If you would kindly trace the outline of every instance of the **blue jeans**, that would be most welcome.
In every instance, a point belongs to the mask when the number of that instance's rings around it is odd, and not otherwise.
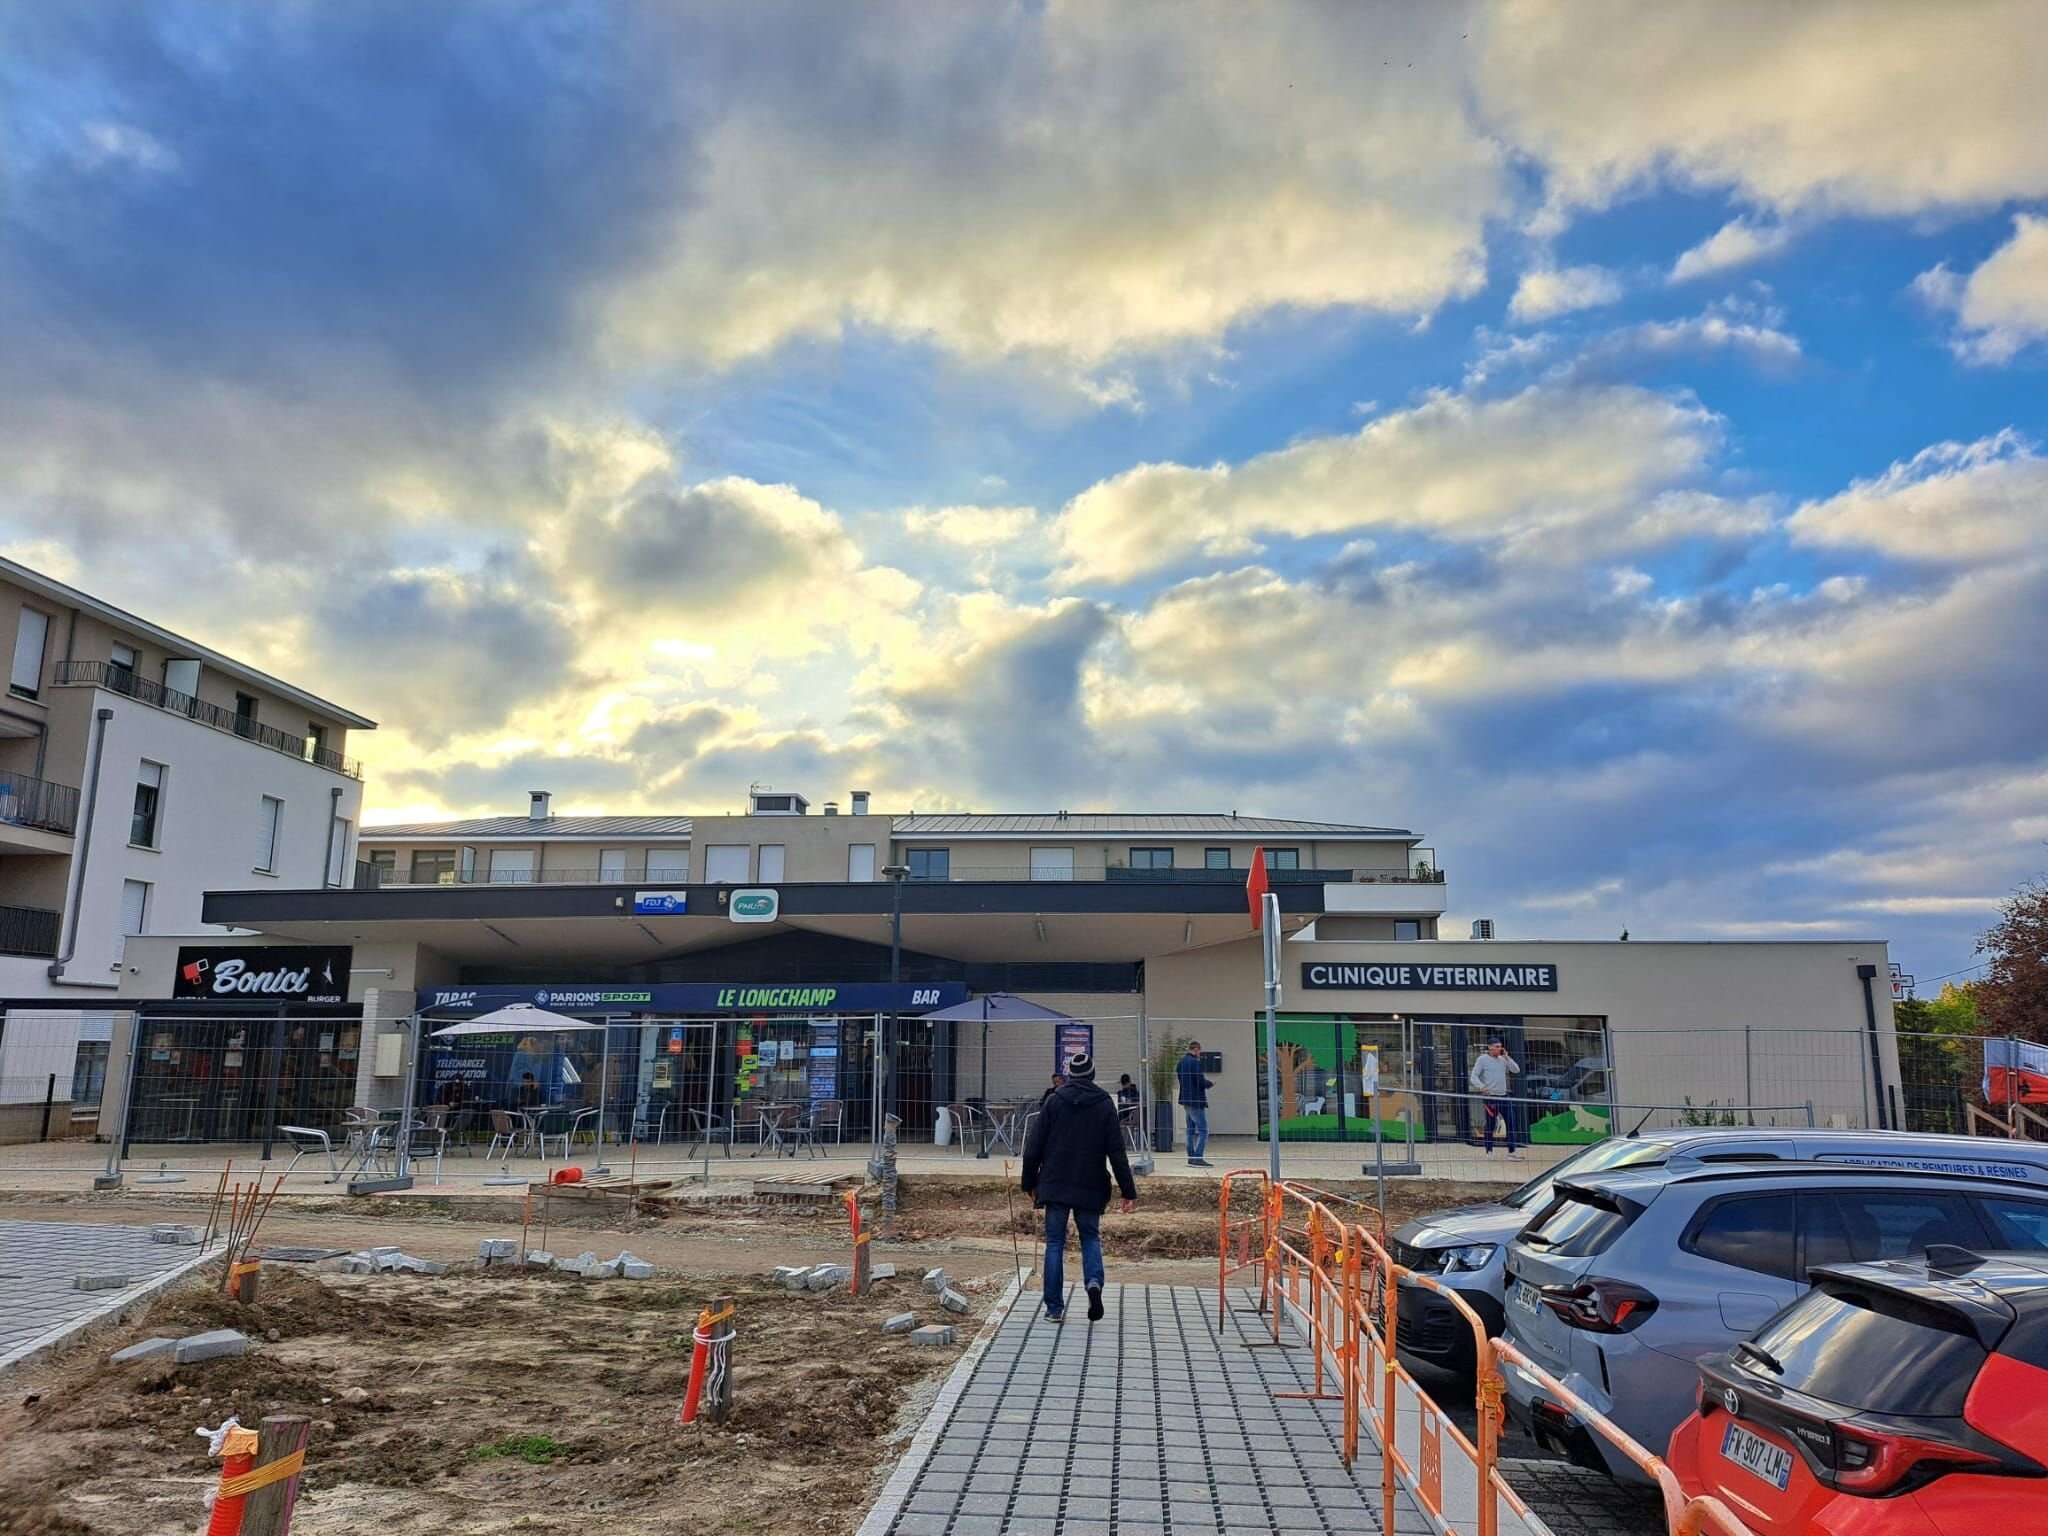
[[[1188,1157],[1191,1161],[1204,1158],[1208,1137],[1206,1106],[1184,1105]]]
[[[1064,1309],[1063,1258],[1069,1215],[1080,1235],[1084,1285],[1099,1288],[1104,1285],[1104,1267],[1099,1232],[1100,1213],[1059,1204],[1048,1204],[1045,1209],[1044,1301],[1048,1314],[1056,1315]]]
[[[1484,1105],[1485,1126],[1484,1131],[1484,1151],[1490,1154],[1493,1149],[1494,1136],[1497,1126],[1505,1131],[1507,1152],[1512,1155],[1516,1150],[1516,1145],[1512,1106],[1504,1100],[1485,1100]]]

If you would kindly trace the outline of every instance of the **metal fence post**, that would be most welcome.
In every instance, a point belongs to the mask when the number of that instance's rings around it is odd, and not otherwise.
[[[54,1101],[56,1074],[53,1072],[48,1075],[42,1121],[41,1142],[49,1141],[50,1123]]]

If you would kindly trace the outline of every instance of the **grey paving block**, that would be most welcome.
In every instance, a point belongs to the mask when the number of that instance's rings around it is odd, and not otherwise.
[[[126,1363],[154,1358],[174,1353],[179,1342],[175,1337],[152,1337],[115,1352],[109,1358],[111,1363]]]
[[[935,1295],[939,1294],[948,1287],[949,1281],[945,1271],[936,1267],[927,1271],[923,1277],[922,1284],[925,1289]]]
[[[851,1277],[851,1267],[843,1264],[821,1264],[812,1269],[806,1279],[806,1288],[813,1292],[821,1292],[846,1286]]]
[[[528,1250],[524,1257],[525,1265],[539,1267],[551,1267],[555,1262],[555,1256],[552,1252],[545,1250]]]
[[[886,1333],[907,1333],[916,1326],[915,1314],[906,1312],[885,1319],[880,1328]]]
[[[246,1353],[250,1340],[236,1330],[216,1330],[183,1338],[175,1345],[174,1358],[178,1364],[195,1363],[211,1359],[235,1357]]]
[[[947,1287],[939,1292],[939,1301],[944,1310],[957,1314],[966,1314],[970,1309],[970,1304],[966,1296],[954,1289]]]
[[[623,1250],[615,1260],[619,1276],[626,1279],[641,1280],[652,1279],[655,1273],[655,1265]]]
[[[84,1292],[124,1290],[132,1283],[131,1276],[124,1272],[99,1272],[81,1273],[74,1278],[74,1290]]]
[[[201,1240],[201,1234],[196,1227],[180,1224],[156,1224],[150,1229],[152,1242],[172,1246],[197,1246]]]
[[[897,1268],[894,1264],[870,1264],[870,1280],[876,1282],[896,1278]]]
[[[910,1338],[911,1342],[918,1345],[938,1347],[949,1346],[956,1342],[957,1332],[953,1327],[942,1325],[928,1325],[911,1331]]]
[[[478,1257],[486,1262],[513,1258],[518,1253],[518,1240],[513,1238],[487,1238],[479,1241]]]

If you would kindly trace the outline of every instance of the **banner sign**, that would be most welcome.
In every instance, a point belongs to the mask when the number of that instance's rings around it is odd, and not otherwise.
[[[284,1001],[335,1005],[347,1001],[352,950],[350,946],[186,946],[179,948],[172,998],[224,1001]]]
[[[728,904],[728,917],[732,923],[772,923],[779,918],[779,892],[772,888],[749,888],[732,891]]]
[[[967,989],[961,982],[915,984],[859,983],[764,984],[760,983],[672,983],[637,986],[586,985],[526,986],[490,985],[420,989],[417,1002],[419,1009],[446,1015],[482,1014],[510,1004],[527,1004],[570,1015],[632,1013],[688,1015],[765,1012],[922,1013],[966,1001]]]
[[[635,915],[681,915],[686,913],[688,908],[688,894],[686,890],[639,890],[634,893],[632,910]]]
[[[1549,963],[1429,963],[1375,962],[1304,962],[1301,969],[1301,985],[1307,990],[1552,992],[1557,990],[1557,966]]]
[[[1058,1025],[1055,1034],[1055,1053],[1054,1072],[1064,1074],[1066,1060],[1077,1054],[1092,1054],[1093,1024],[1077,1022],[1066,1022]]]
[[[811,1021],[812,1037],[808,1062],[808,1099],[814,1103],[828,1102],[839,1097],[839,1023],[836,1019],[815,1019]]]
[[[2023,1040],[1995,1038],[1983,1042],[1984,1075],[1982,1085],[1983,1096],[1989,1104],[2048,1104],[2048,1047]]]

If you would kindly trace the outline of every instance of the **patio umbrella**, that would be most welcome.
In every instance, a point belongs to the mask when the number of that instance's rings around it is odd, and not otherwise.
[[[435,1038],[496,1034],[512,1030],[551,1032],[602,1030],[608,1032],[600,1050],[600,1088],[596,1137],[601,1161],[605,1103],[608,1085],[609,1019],[594,1022],[560,1014],[531,1005],[510,1004],[483,1015],[430,1031]]]
[[[951,1007],[921,1015],[926,1022],[979,1020],[982,1026],[981,1043],[981,1101],[986,1106],[988,1070],[987,1062],[988,1030],[991,1022],[1015,1023],[1028,1022],[1072,1022],[1072,1016],[1045,1007],[1005,992],[995,992],[982,995]],[[985,1158],[989,1155],[985,1138],[978,1156]]]

